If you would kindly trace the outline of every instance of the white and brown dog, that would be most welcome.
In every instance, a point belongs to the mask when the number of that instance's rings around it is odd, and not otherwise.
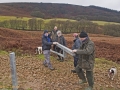
[[[113,80],[115,76],[116,78],[117,75],[117,68],[115,67],[111,67],[108,71],[108,75],[109,79]]]
[[[37,47],[36,49],[36,53],[34,54],[42,54],[42,47]]]

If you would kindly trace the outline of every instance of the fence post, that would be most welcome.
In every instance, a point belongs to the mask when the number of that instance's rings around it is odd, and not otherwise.
[[[15,53],[13,52],[12,52],[8,55],[10,55],[10,64],[11,70],[12,82],[12,86],[13,90],[17,90],[18,86],[17,81],[16,68]]]

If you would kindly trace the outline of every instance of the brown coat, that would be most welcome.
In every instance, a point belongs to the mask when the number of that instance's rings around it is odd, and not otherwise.
[[[52,41],[55,41],[57,37],[57,31],[59,30],[54,31],[54,29],[50,34]]]

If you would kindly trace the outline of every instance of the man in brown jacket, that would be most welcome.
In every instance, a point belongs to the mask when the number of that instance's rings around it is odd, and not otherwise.
[[[95,57],[95,47],[94,43],[90,40],[86,32],[82,31],[79,36],[81,41],[82,41],[82,44],[80,48],[78,49],[74,49],[73,52],[79,55],[78,65],[76,67],[76,71],[78,75],[79,78],[81,79],[80,84],[88,83],[87,82],[88,80],[89,87],[85,88],[85,90],[93,90],[94,80],[93,72]],[[86,77],[85,77],[83,69],[86,70]],[[87,77],[87,81],[86,79]]]
[[[53,42],[56,40],[57,36],[57,30],[58,32],[57,27],[56,25],[54,28],[55,29],[51,31],[50,36]],[[53,45],[53,50],[56,51],[56,48],[55,50],[56,46],[57,45]]]

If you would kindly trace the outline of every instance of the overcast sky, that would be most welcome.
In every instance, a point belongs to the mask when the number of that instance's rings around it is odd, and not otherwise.
[[[65,3],[79,5],[86,6],[93,5],[107,8],[120,11],[120,0],[0,0],[0,3],[13,2],[39,2],[48,3],[46,2],[53,3]]]

